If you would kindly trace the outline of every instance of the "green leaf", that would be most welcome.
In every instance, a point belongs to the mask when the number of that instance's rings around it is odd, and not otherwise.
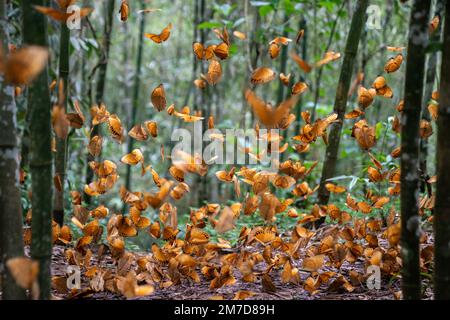
[[[381,136],[383,132],[384,128],[383,123],[379,122],[378,122],[375,127],[375,131],[376,139],[378,140]]]
[[[244,23],[246,19],[244,18],[240,18],[236,20],[233,24],[233,28],[235,28]]]
[[[197,25],[197,28],[200,29],[209,29],[218,28],[222,27],[222,24],[218,22],[212,22],[206,21]]]
[[[238,50],[237,45],[236,45],[233,43],[229,48],[230,55],[234,55],[236,54]]]
[[[231,13],[236,7],[236,5],[224,4],[222,5],[215,5],[214,9],[215,11],[220,13],[224,16],[229,16]]]
[[[263,17],[270,13],[270,12],[274,11],[274,7],[271,5],[267,5],[265,6],[261,6],[258,11],[259,11],[260,16]]]
[[[326,8],[328,12],[332,12],[333,9],[335,5],[335,1],[331,1],[327,0],[329,1],[319,1],[319,5],[320,7],[324,7]]]
[[[291,0],[285,0],[284,3],[284,9],[286,13],[287,14],[291,14],[295,12],[295,7],[292,3]]]

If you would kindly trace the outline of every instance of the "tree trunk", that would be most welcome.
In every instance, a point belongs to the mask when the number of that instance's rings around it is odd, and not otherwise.
[[[428,57],[424,92],[422,106],[422,114],[421,119],[428,121],[430,121],[430,114],[427,107],[431,98],[434,87],[437,70],[438,51],[433,51]],[[421,176],[421,191],[424,192],[426,188],[426,184],[425,181],[429,179],[427,167],[428,143],[428,139],[420,139],[420,163],[419,167]],[[439,23],[437,28],[430,37],[430,43],[439,43],[441,36],[441,23]],[[439,14],[442,19],[446,1],[443,0],[437,0],[435,7],[435,14]]]
[[[52,249],[52,198],[53,194],[52,173],[53,158],[51,150],[52,133],[51,122],[51,107],[48,83],[48,71],[47,67],[28,88],[28,106],[30,114],[30,165],[32,196],[32,232],[31,257],[39,262],[39,299],[50,299],[50,283],[51,277],[50,268]],[[37,45],[47,47],[47,18],[32,7],[36,5],[46,5],[46,1],[40,0],[22,0],[23,26],[23,39],[25,45]]]
[[[55,175],[60,181],[60,188],[55,188],[53,215],[54,220],[62,227],[64,220],[64,195],[66,175],[66,170],[68,149],[67,148],[68,137],[62,139],[56,136]],[[60,23],[61,28],[60,33],[60,45],[59,68],[59,81],[62,85],[63,92],[59,94],[62,98],[62,101],[59,101],[60,106],[59,107],[67,111],[67,107],[69,90],[69,83],[68,79],[69,75],[69,51],[70,31],[65,22]]]
[[[281,50],[280,61],[280,66],[279,73],[283,73],[286,74],[287,58],[287,46],[282,46]],[[277,97],[277,105],[279,105],[284,99],[285,85],[280,81],[279,83]],[[289,21],[289,16],[286,12],[283,19],[283,37],[288,37]]]
[[[307,21],[305,17],[302,17],[299,24],[299,30],[303,29],[304,33],[303,38],[299,41],[301,41],[301,55],[303,60],[307,61],[308,57],[307,58],[308,32]],[[297,104],[295,108],[296,112],[296,117],[295,134],[299,134],[301,127],[301,115],[303,103],[303,99],[301,95]],[[301,73],[299,73],[299,81],[304,81],[304,79],[301,75]],[[304,157],[304,154],[302,152],[301,157]]]
[[[95,103],[99,105],[104,102],[103,100],[106,81],[107,69],[109,60],[109,56],[111,40],[111,35],[113,26],[114,16],[115,0],[108,0],[104,3],[105,9],[104,38],[102,48],[103,50],[100,62],[99,61],[98,76],[95,97]],[[93,176],[93,172],[89,166],[89,162],[96,160],[88,153],[87,157],[86,170],[86,184],[92,183]],[[101,125],[97,125],[92,128],[91,137],[98,135],[101,135],[100,126]],[[91,201],[91,197],[85,193],[85,202],[89,204]]]
[[[338,114],[338,122],[331,127],[328,140],[329,140],[326,150],[318,197],[320,204],[327,204],[329,199],[329,192],[325,187],[327,179],[332,178],[335,173],[338,152],[343,122],[348,98],[348,94],[359,43],[366,18],[366,11],[369,0],[359,0],[356,5],[356,9],[352,18],[351,24],[345,48],[344,59],[342,66],[335,99],[334,108],[334,112]]]
[[[448,160],[450,157],[450,142],[449,138],[450,132],[450,93],[449,89],[450,85],[450,2],[447,1],[445,12],[444,38],[442,59],[440,85],[439,113],[437,123],[438,130],[437,139],[437,163],[436,168],[438,177],[436,187],[436,201],[434,211],[435,249],[434,292],[435,299],[450,299],[450,253],[449,249],[450,237],[450,171],[448,167]]]
[[[16,106],[14,98],[14,88],[5,83],[2,76],[0,74],[0,119],[2,119],[2,135],[0,135],[0,243],[0,263],[1,277],[0,281],[1,285],[2,297],[5,300],[12,300],[25,299],[25,291],[19,286],[15,282],[5,264],[8,259],[24,255],[23,247],[22,226],[21,200],[19,178],[19,170],[20,168],[16,121]],[[9,36],[7,27],[6,4],[5,0],[0,0],[0,48],[6,56],[8,49]]]
[[[420,219],[418,211],[419,177],[418,173],[419,157],[419,126],[423,89],[423,83],[425,68],[426,47],[428,43],[428,29],[430,6],[430,1],[415,0],[412,8],[410,21],[404,96],[404,111],[402,112],[401,149],[401,229],[402,277],[403,299],[420,299],[421,293],[419,258]]]
[[[287,46],[282,46],[280,58],[280,67],[279,72],[286,74],[287,64],[288,59],[287,58]],[[279,83],[277,97],[277,106],[284,100],[285,96],[285,85],[280,81]],[[283,37],[288,37],[289,21],[289,16],[286,12],[283,19],[283,26],[284,30],[283,33]],[[283,132],[283,138],[286,142],[289,128],[286,128]],[[286,153],[280,154],[281,160],[284,160]],[[293,84],[293,78],[290,79],[289,87]],[[289,95],[290,93],[288,89]]]
[[[135,125],[138,106],[139,106],[139,97],[140,87],[142,58],[143,46],[144,35],[145,21],[145,14],[140,16],[140,22],[137,57],[134,83],[133,94],[133,104],[130,125],[129,123],[129,128],[131,128]],[[126,187],[128,191],[131,186],[131,166],[127,166],[126,173]],[[129,154],[134,148],[134,139],[129,136],[128,149]],[[145,3],[141,0],[141,9],[145,9]]]

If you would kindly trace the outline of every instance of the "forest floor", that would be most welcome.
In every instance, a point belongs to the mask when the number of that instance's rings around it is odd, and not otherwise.
[[[250,283],[241,281],[235,271],[236,283],[232,286],[225,286],[221,288],[213,290],[209,289],[209,281],[203,281],[199,283],[185,280],[179,285],[174,285],[168,288],[160,289],[156,288],[154,293],[149,296],[134,298],[135,299],[198,300],[207,300],[217,296],[222,296],[225,300],[232,299],[238,290],[247,290],[257,294],[247,299],[252,300],[312,300],[316,299],[337,300],[390,300],[394,299],[394,293],[400,290],[399,281],[395,281],[392,285],[388,285],[388,281],[382,281],[380,290],[370,290],[364,285],[355,288],[354,292],[332,292],[324,290],[312,295],[301,286],[292,284],[286,284],[281,282],[281,278],[279,273],[274,273],[272,279],[278,291],[274,293],[270,293],[262,291],[260,282]],[[122,296],[108,291],[95,292],[89,288],[89,279],[82,275],[81,291],[74,295],[58,293],[54,288],[52,293],[56,299],[82,299],[121,300],[126,298]],[[64,276],[68,265],[64,253],[65,247],[61,246],[55,246],[53,250],[52,265],[52,276]],[[346,275],[351,270],[360,269],[355,271],[363,272],[363,261],[360,264],[344,265],[340,268],[340,274]],[[116,265],[109,255],[105,255],[99,265],[103,268],[108,268],[115,269]],[[305,280],[309,273],[305,272],[303,277]],[[93,264],[97,265],[97,261],[93,260]]]
[[[355,286],[353,291],[349,292],[340,288],[334,291],[330,285],[323,285],[313,294],[303,288],[303,284],[282,283],[279,271],[272,275],[273,282],[276,287],[276,292],[264,292],[260,281],[250,283],[241,281],[240,271],[234,270],[236,282],[233,286],[225,286],[213,290],[209,288],[209,282],[200,275],[201,282],[197,283],[182,278],[181,284],[160,289],[156,285],[154,293],[148,296],[134,298],[134,299],[195,300],[224,299],[228,300],[233,298],[238,291],[246,290],[254,294],[247,299],[254,300],[392,300],[398,298],[400,290],[400,278],[382,278],[380,289],[369,290],[365,282]],[[53,287],[53,299],[87,299],[110,300],[120,300],[127,299],[123,296],[106,290],[97,292],[91,289],[89,283],[89,278],[82,273],[80,290],[66,293],[59,292]],[[52,261],[52,276],[65,276],[68,264],[65,255],[66,246],[54,246]],[[324,271],[332,271],[337,272],[347,278],[351,271],[355,271],[361,274],[365,273],[363,260],[350,264],[346,262],[338,269],[331,266],[324,267]],[[117,265],[109,254],[104,254],[99,262],[94,251],[90,264],[103,269],[115,270]],[[429,283],[424,283],[424,299],[431,299],[432,295]],[[307,272],[300,271],[302,282],[311,275]],[[134,256],[149,256],[147,252],[134,252]],[[25,251],[29,253],[29,247]]]

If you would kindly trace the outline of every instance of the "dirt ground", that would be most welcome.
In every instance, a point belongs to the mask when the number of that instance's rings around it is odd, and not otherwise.
[[[400,279],[396,278],[392,281],[383,278],[380,290],[369,290],[365,283],[355,287],[351,293],[344,290],[332,291],[324,284],[320,287],[317,293],[313,294],[304,289],[302,285],[288,284],[282,283],[279,272],[273,272],[272,279],[278,291],[271,293],[262,291],[261,281],[250,283],[240,281],[239,271],[235,271],[237,282],[233,285],[211,290],[208,281],[200,276],[203,281],[197,283],[183,279],[181,284],[162,289],[155,287],[155,292],[151,295],[143,297],[133,298],[144,300],[154,299],[177,300],[207,300],[219,297],[227,300],[232,299],[238,290],[247,290],[255,293],[248,300],[391,300],[396,298],[394,293],[400,291]],[[89,287],[89,279],[82,274],[81,288],[78,292],[62,293],[54,289],[52,293],[54,299],[85,299],[118,300],[127,299],[122,296],[106,290],[97,293]],[[52,265],[52,276],[66,276],[67,261],[64,255],[65,247],[56,245],[53,250]],[[345,276],[352,270],[364,273],[363,261],[352,264],[344,263],[338,272]],[[99,263],[94,254],[92,258],[92,264],[102,268],[116,269],[113,259],[106,254]],[[303,282],[309,276],[308,272],[300,271]],[[431,298],[431,293],[428,288],[424,294],[425,299]],[[331,268],[327,268],[331,271],[338,271]]]

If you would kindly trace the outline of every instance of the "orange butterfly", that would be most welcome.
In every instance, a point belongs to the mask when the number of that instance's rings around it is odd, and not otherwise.
[[[220,40],[221,40],[228,45],[230,45],[229,36],[228,32],[225,26],[221,32],[219,29],[213,29],[213,31]]]
[[[153,90],[151,94],[151,101],[153,105],[158,111],[159,112],[165,109],[166,107],[166,101],[165,92],[163,84],[161,84]]]
[[[215,45],[211,45],[205,48],[202,44],[198,42],[194,42],[192,45],[194,54],[195,54],[198,59],[203,60],[209,60],[213,58],[214,54]]]
[[[304,35],[305,31],[306,30],[302,29],[297,33],[296,40],[296,44],[298,44],[300,40]]]
[[[213,85],[217,84],[220,80],[222,76],[222,68],[218,60],[212,59],[209,64],[208,71],[206,77],[207,82],[211,85]]]
[[[255,69],[251,77],[251,83],[254,84],[263,84],[267,83],[271,81],[275,78],[276,74],[272,69],[265,67],[262,67]]]
[[[85,121],[85,118],[83,114],[79,105],[78,100],[77,102],[75,99],[74,104],[75,113],[68,113],[66,116],[67,120],[68,120],[71,127],[78,129],[82,128],[83,125]]]
[[[223,60],[228,58],[229,54],[229,45],[224,42],[214,47],[214,54],[219,58]]]
[[[134,139],[138,140],[139,141],[144,141],[148,139],[148,134],[144,128],[141,124],[136,124],[128,133],[128,135]]]
[[[48,61],[49,53],[47,49],[39,46],[30,46],[21,48],[10,53],[9,57],[7,59],[0,51],[0,73],[4,73],[6,81],[14,85],[27,85],[37,77],[45,67]]]
[[[326,183],[325,186],[328,191],[334,193],[342,193],[346,191],[346,189],[345,187],[336,185],[332,183]]]
[[[338,59],[341,57],[341,54],[333,51],[328,51],[330,52],[326,52],[323,59],[319,60],[315,65],[316,67],[320,67],[322,66]]]
[[[127,0],[122,0],[119,12],[121,15],[121,21],[126,21],[128,20],[129,12],[129,5]]]
[[[67,12],[68,7],[76,1],[70,0],[66,1],[62,0],[63,1],[58,1],[59,6],[62,10],[55,9],[50,7],[46,7],[37,5],[33,6],[35,10],[57,21],[64,22],[73,15],[76,13],[74,12]],[[81,8],[81,10],[77,13],[81,19],[82,18],[90,14],[94,9],[92,8]]]
[[[170,34],[172,27],[172,23],[168,23],[170,24],[160,32],[162,33],[159,34],[145,33],[145,37],[149,39],[158,44],[159,44],[168,40],[170,36]]]
[[[288,86],[290,81],[291,74],[285,75],[284,73],[280,73],[279,77],[282,83],[286,86]]]
[[[297,82],[292,86],[291,93],[294,95],[296,95],[304,93],[308,88],[307,84],[304,82]]]
[[[391,73],[397,71],[400,67],[403,61],[403,56],[402,54],[398,54],[398,55],[389,59],[384,68],[387,73]]]
[[[437,29],[439,25],[440,21],[440,17],[441,16],[437,15],[435,16],[434,16],[429,25],[429,34],[430,34],[434,33]]]
[[[291,52],[290,56],[304,72],[309,73],[312,71],[312,67],[305,61],[299,57],[296,53],[292,52]]]
[[[276,127],[280,125],[281,120],[289,115],[290,110],[296,103],[298,99],[298,94],[297,96],[293,96],[287,100],[281,103],[277,108],[273,109],[271,105],[266,103],[257,96],[254,92],[249,89],[246,90],[245,96],[248,102],[253,109],[255,113],[262,123],[268,127]]]
[[[270,42],[268,51],[271,58],[272,59],[274,59],[278,57],[281,49],[279,44],[275,43],[271,43]]]
[[[241,40],[245,40],[247,38],[246,34],[240,31],[236,30],[233,33],[234,36]]]

